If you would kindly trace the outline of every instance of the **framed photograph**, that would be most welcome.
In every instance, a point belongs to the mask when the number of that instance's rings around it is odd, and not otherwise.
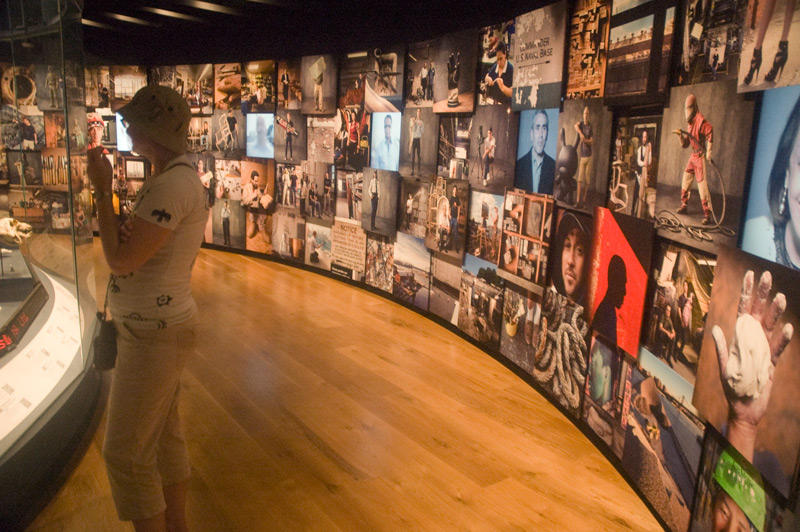
[[[737,449],[784,498],[792,497],[796,487],[798,458],[800,446],[800,420],[792,413],[800,398],[796,383],[800,376],[800,340],[794,332],[800,324],[799,292],[800,280],[796,271],[723,245],[719,251],[709,309],[707,314],[692,403],[703,417],[732,443]]]
[[[437,173],[439,118],[430,108],[422,107],[408,108],[402,113],[401,136],[401,145],[399,161],[399,172],[404,176],[431,178]]]
[[[306,223],[305,264],[328,272],[331,268],[332,252],[331,230],[330,226]]]
[[[464,263],[460,291],[458,325],[459,329],[488,348],[496,349],[499,345],[502,314],[503,280],[497,275],[496,265],[467,254]]]
[[[640,333],[644,309],[646,289],[653,243],[653,227],[652,223],[597,207],[594,216],[594,238],[592,247],[587,312],[594,331],[602,335],[611,345],[615,345],[634,358],[638,355]]]
[[[566,47],[567,1],[560,1],[516,17],[515,26],[515,47],[512,53],[515,59],[512,98],[512,110],[517,111],[557,107],[561,101],[564,58]]]
[[[706,4],[697,0],[684,0],[681,20],[683,36],[682,42],[677,46],[680,59],[680,65],[677,75],[676,84],[680,85],[736,79],[739,70],[742,42],[741,36],[744,31],[748,5],[747,0],[736,0],[735,2]]]
[[[428,197],[430,185],[428,180],[424,180],[409,178],[403,178],[401,186],[401,216],[398,230],[409,235],[424,239],[426,231],[429,201]]]
[[[244,63],[241,92],[241,107],[244,114],[253,113],[271,113],[275,111],[276,105],[276,62],[272,60],[263,60]]]
[[[623,354],[598,335],[593,335],[589,355],[585,397],[583,407],[583,419],[589,427],[609,448],[617,458],[622,458],[630,409],[631,379],[632,367]]]
[[[305,118],[301,116],[299,112],[291,110],[278,110],[275,116],[275,134],[274,138],[275,148],[275,157],[278,162],[291,163],[296,163],[306,159],[307,155],[306,148],[306,141],[307,137],[306,130],[307,125]]]
[[[648,290],[648,305],[646,309],[642,343],[655,356],[693,386],[695,379],[704,330],[705,318],[709,308],[716,264],[716,257],[680,246],[670,241],[663,240],[659,242],[654,255]]]
[[[324,116],[334,114],[336,110],[336,97],[338,66],[335,56],[327,54],[323,55],[303,56],[301,64],[301,81],[302,91],[304,96],[301,101],[301,110],[303,114]]]
[[[502,237],[504,196],[472,190],[471,195],[467,234],[467,253],[497,265],[499,259]]]
[[[610,104],[630,105],[656,102],[664,99],[671,68],[671,54],[673,46],[677,0],[654,2],[646,0],[627,1],[614,3],[610,25],[608,52],[608,65],[606,69],[605,100]]]
[[[553,194],[554,188],[556,166],[555,159],[556,155],[559,112],[558,108],[523,111],[520,116],[516,166],[515,171],[514,188],[541,194]]]
[[[387,238],[376,234],[367,234],[367,243],[365,279],[367,285],[377,288],[386,292],[392,293],[394,278],[394,243]]]
[[[360,224],[354,221],[342,219],[336,219],[332,225],[331,232],[331,272],[338,275],[360,282],[364,281],[367,240],[366,232],[362,229]]]
[[[568,60],[567,99],[578,99],[601,98],[604,94],[606,68],[608,64],[607,54],[611,14],[611,0],[594,0],[583,3],[572,10],[569,28],[570,51]]]
[[[231,110],[241,110],[242,92],[242,67],[241,63],[214,64],[215,97],[214,98],[216,110],[226,111]]]
[[[272,113],[254,113],[252,112],[246,115],[246,151],[247,157],[253,157],[267,159],[273,159],[275,155],[274,143],[275,131],[275,115]]]
[[[380,48],[376,48],[367,53],[367,61],[365,75],[365,104],[366,112],[398,112],[403,110],[403,97],[405,66],[405,45],[396,45]]]
[[[478,105],[498,105],[507,109],[511,107],[514,73],[514,59],[515,21],[513,19],[481,28],[480,38],[480,64]]]
[[[716,254],[719,245],[736,245],[742,221],[743,202],[747,181],[747,168],[755,103],[736,93],[734,80],[672,88],[669,107],[664,111],[663,131],[670,133],[661,135],[656,191],[656,211],[668,210],[680,223],[680,232],[675,232],[661,228],[658,232],[668,238]],[[701,230],[700,239],[691,228]]]
[[[437,39],[435,49],[435,60],[432,60],[429,71],[429,81],[433,86],[433,112],[438,113],[473,113],[475,104],[477,58],[476,33],[473,29],[450,34]]]
[[[500,220],[502,231],[498,260],[498,275],[535,292],[540,293],[545,284],[548,267],[548,261],[551,256],[551,230],[553,226],[554,204],[551,196],[532,194],[509,190],[502,201]],[[494,228],[495,215],[492,209],[489,210],[490,234]]]
[[[478,106],[472,121],[472,130],[478,132],[469,136],[471,145],[469,149],[470,159],[468,167],[468,173],[471,186],[495,194],[503,194],[507,188],[513,188],[517,145],[518,121],[516,114],[508,112],[508,108],[500,106]]]
[[[363,175],[363,186],[362,190],[364,201],[361,202],[362,215],[361,219],[363,228],[367,231],[380,234],[394,240],[396,234],[398,203],[400,188],[400,177],[398,173],[370,168],[365,168]]]
[[[430,249],[457,259],[462,259],[464,254],[467,222],[467,209],[469,198],[469,187],[468,182],[461,180],[450,180],[442,178],[436,178],[430,182],[426,238],[426,246]]]
[[[280,60],[277,66],[278,85],[277,102],[278,110],[300,110],[301,103],[303,94],[301,80],[301,59],[297,58],[296,59]]]
[[[789,1],[780,3],[749,0],[742,35],[742,52],[738,74],[738,92],[756,91],[797,84],[800,71],[800,60],[796,53],[789,55],[789,49],[796,45],[796,36],[800,23],[800,19],[797,15],[796,4]]]
[[[394,249],[394,269],[393,296],[402,302],[412,305],[424,311],[428,311],[430,284],[431,254],[425,246],[424,239],[403,233],[398,233]]]
[[[472,130],[473,116],[468,114],[461,116],[442,116],[439,120],[439,132],[438,175],[446,178],[467,180],[469,175],[469,162],[470,134]]]
[[[705,428],[703,420],[698,416],[686,410],[679,400],[664,393],[661,384],[666,377],[659,369],[671,372],[665,365],[658,363],[648,371],[642,368],[633,368],[630,380],[630,400],[622,462],[623,467],[637,487],[642,491],[644,498],[652,504],[656,513],[665,521],[668,530],[675,532],[686,531],[690,520],[690,510],[695,494],[695,487],[701,452],[701,443]]]
[[[399,169],[399,160],[401,148],[400,143],[400,138],[402,127],[401,113],[397,112],[389,113],[376,112],[372,114],[372,120],[375,125],[372,129],[371,158],[371,162],[370,166],[375,169],[397,172]]]
[[[429,307],[429,311],[451,325],[458,327],[459,311],[459,303],[462,273],[462,264],[460,259],[455,259],[439,253],[433,253],[431,264],[431,285]]]
[[[599,98],[566,100],[559,116],[559,125],[557,139],[558,167],[553,192],[557,203],[593,213],[593,207],[604,205],[607,188],[612,126],[612,115]]]
[[[649,220],[655,220],[658,213],[657,204],[657,195],[659,160],[659,150],[664,131],[662,127],[662,115],[622,115],[617,117],[613,129],[614,139],[612,149],[610,178],[607,182],[608,192],[607,208],[617,212]]]
[[[795,250],[800,249],[800,210],[795,193],[800,182],[800,174],[797,170],[797,165],[790,162],[800,160],[800,87],[795,86],[766,91],[763,98],[751,180],[748,195],[747,213],[740,248],[748,252],[789,267],[800,268],[800,255]]]

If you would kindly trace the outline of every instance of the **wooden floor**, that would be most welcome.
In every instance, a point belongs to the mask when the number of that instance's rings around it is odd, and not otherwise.
[[[415,313],[378,296],[325,277],[275,263],[203,249],[194,271],[194,287],[203,322],[199,347],[184,376],[182,406],[193,469],[188,513],[193,532],[322,531],[654,531],[662,529],[647,509],[595,446],[543,397],[497,361],[449,331]],[[104,428],[102,421],[82,460],[59,493],[27,531],[132,532],[130,524],[117,522],[100,452]]]

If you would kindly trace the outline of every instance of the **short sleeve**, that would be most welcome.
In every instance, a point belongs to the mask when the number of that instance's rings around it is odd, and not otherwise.
[[[171,172],[167,171],[156,179],[140,197],[134,208],[135,215],[141,219],[170,230],[174,230],[182,218],[186,216],[190,209],[190,199],[195,188],[193,180],[197,179],[193,172],[177,169]]]

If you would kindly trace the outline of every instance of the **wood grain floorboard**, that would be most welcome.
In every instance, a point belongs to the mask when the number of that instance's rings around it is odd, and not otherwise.
[[[195,265],[193,285],[201,319],[198,347],[183,378],[181,407],[193,470],[187,511],[193,532],[322,531],[654,531],[663,530],[639,498],[591,442],[547,400],[507,368],[460,337],[421,316],[372,293],[286,265],[203,249]],[[117,522],[100,452],[104,430],[102,421],[84,456],[62,489],[27,531],[34,532],[132,531],[130,524]]]

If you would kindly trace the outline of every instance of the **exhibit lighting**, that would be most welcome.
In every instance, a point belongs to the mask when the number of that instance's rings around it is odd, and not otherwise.
[[[153,7],[142,7],[141,9],[152,13],[168,17],[185,20],[189,21],[202,23],[206,22],[204,19],[190,15],[169,10]]]
[[[91,20],[90,19],[82,18],[81,21],[83,25],[109,30],[117,30],[112,26]]]
[[[368,55],[366,51],[361,51],[363,52],[359,52],[351,53],[347,54],[347,58],[350,59],[360,58],[365,57]]]
[[[120,14],[114,13],[110,13],[106,12],[104,16],[125,22],[142,25],[158,27],[158,24],[141,19]]]
[[[225,14],[240,16],[241,14],[238,10],[225,6],[220,5],[215,3],[198,0],[183,0],[185,5],[199,9]]]

